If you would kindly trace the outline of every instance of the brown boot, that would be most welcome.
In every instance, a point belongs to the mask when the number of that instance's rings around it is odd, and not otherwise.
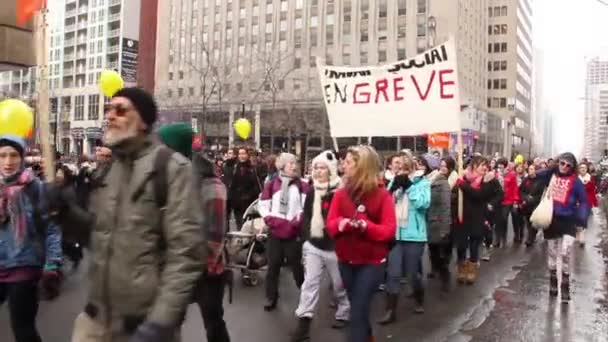
[[[466,273],[467,269],[468,261],[466,261],[458,263],[457,268],[457,280],[460,284],[464,284],[466,280]]]
[[[478,267],[476,263],[468,261],[467,271],[466,276],[466,284],[471,285],[475,283],[477,276]]]

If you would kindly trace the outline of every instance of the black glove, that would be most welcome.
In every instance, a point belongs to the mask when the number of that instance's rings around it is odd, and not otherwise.
[[[388,191],[393,192],[401,188],[404,192],[405,191],[412,185],[412,181],[410,179],[408,175],[399,175],[394,178],[391,188]]]
[[[173,340],[175,332],[173,328],[165,327],[153,322],[144,322],[139,326],[135,332],[135,334],[131,337],[130,342],[169,342]]]

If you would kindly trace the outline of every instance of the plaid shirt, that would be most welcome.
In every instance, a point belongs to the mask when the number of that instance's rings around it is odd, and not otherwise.
[[[207,245],[206,257],[207,259],[205,263],[208,275],[221,275],[225,268],[225,261],[222,254],[223,248],[224,236],[227,228],[226,211],[227,192],[225,186],[219,178],[206,178],[202,180],[200,189],[203,220],[201,225],[201,229]]]

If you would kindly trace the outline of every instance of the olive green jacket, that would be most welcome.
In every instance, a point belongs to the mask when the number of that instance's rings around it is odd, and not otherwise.
[[[161,145],[149,136],[136,152],[116,154],[107,174],[91,194],[90,211],[96,215],[90,236],[91,250],[89,276],[90,283],[89,302],[99,308],[101,318],[113,320],[128,317],[136,317],[165,326],[179,326],[190,301],[193,287],[202,272],[201,260],[204,260],[202,238],[199,227],[200,213],[197,197],[193,193],[191,162],[175,152],[168,163],[168,177],[167,204],[164,210],[159,209],[155,200],[153,175],[155,158]],[[138,188],[144,188],[143,193],[135,199]]]

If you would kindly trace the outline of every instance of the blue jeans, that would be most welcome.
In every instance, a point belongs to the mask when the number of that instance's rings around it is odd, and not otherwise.
[[[383,278],[384,273],[384,269],[383,265],[356,265],[340,263],[339,267],[342,279],[351,305],[350,318],[347,335],[348,337],[347,342],[368,342],[370,336],[372,336],[372,329],[369,317],[371,302],[375,293]]]
[[[392,294],[399,294],[401,287],[400,281],[404,271],[411,282],[414,291],[419,291],[423,289],[422,278],[422,258],[426,243],[422,242],[412,242],[398,241],[389,253],[387,269],[388,274],[387,278],[386,291]]]

